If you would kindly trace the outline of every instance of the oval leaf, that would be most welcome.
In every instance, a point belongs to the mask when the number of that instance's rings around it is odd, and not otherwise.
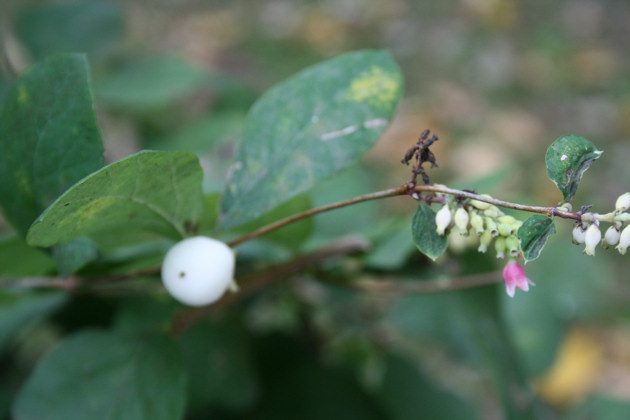
[[[524,258],[526,262],[536,259],[539,255],[548,237],[556,232],[555,226],[551,218],[543,215],[533,215],[524,222],[519,229],[517,234],[523,254]]]
[[[362,51],[344,55],[307,69],[271,89],[254,104],[246,121],[243,134],[220,205],[219,227],[225,229],[255,219],[290,198],[310,188],[317,182],[358,160],[380,137],[391,119],[399,100],[402,86],[402,76],[399,68],[387,52]]]
[[[570,201],[575,194],[579,185],[582,175],[590,166],[594,160],[599,158],[602,152],[598,150],[589,140],[576,135],[566,135],[555,140],[548,149],[545,158],[548,177],[555,183],[562,193],[565,201]]]
[[[103,145],[96,122],[92,96],[90,91],[87,62],[83,55],[65,54],[52,57],[28,69],[8,91],[0,113],[0,197],[0,202],[7,218],[18,231],[25,234],[31,224],[47,206],[68,188],[84,177],[103,166]]]
[[[13,408],[13,417],[20,419],[71,419],[75,418],[90,419],[180,419],[184,413],[186,380],[183,365],[177,348],[171,339],[165,336],[144,337],[140,336],[123,336],[105,332],[87,331],[67,339],[40,360],[33,373],[19,393]]]
[[[418,208],[413,217],[412,224],[412,234],[413,240],[417,248],[425,255],[435,261],[439,256],[443,254],[447,247],[447,241],[446,236],[438,235],[436,231],[437,227],[435,221],[436,214],[430,207],[423,203],[420,203]]]
[[[203,175],[197,156],[189,152],[170,152],[144,151],[127,157],[96,172],[75,185],[50,206],[34,223],[28,233],[27,240],[30,245],[45,247],[69,241],[83,235],[105,230],[122,229],[126,226],[140,227],[176,238],[186,236],[187,232],[194,232],[201,217],[202,195],[201,184]]]

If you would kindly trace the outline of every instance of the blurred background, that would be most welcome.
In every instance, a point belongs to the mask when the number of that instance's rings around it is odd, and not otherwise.
[[[142,149],[189,150],[198,154],[205,172],[204,189],[211,201],[219,193],[248,108],[265,90],[301,69],[344,52],[365,48],[388,49],[399,63],[405,78],[405,95],[392,126],[358,166],[347,169],[292,204],[293,208],[308,207],[403,184],[410,172],[399,160],[426,127],[441,136],[434,149],[439,167],[430,171],[431,181],[528,204],[554,206],[562,196],[545,174],[544,155],[549,144],[561,135],[573,133],[590,139],[604,154],[585,174],[573,207],[589,204],[601,214],[613,210],[615,198],[629,189],[630,173],[630,3],[619,0],[456,0],[214,1],[208,0],[48,1],[3,0],[0,10],[2,65],[0,99],[12,77],[51,52],[87,52],[108,163]],[[540,258],[525,267],[536,287],[509,300],[501,284],[440,294],[373,294],[354,291],[343,285],[366,280],[425,281],[483,275],[499,277],[503,262],[465,247],[431,263],[415,251],[408,228],[416,203],[399,197],[319,216],[288,234],[252,242],[241,249],[240,259],[251,269],[286,260],[345,235],[360,235],[373,245],[365,254],[334,260],[278,284],[230,308],[182,338],[183,351],[203,358],[207,370],[190,379],[189,418],[400,418],[626,418],[630,410],[630,300],[628,256],[599,248],[595,258],[583,256],[581,248],[570,244],[571,223],[561,221]],[[64,334],[86,326],[109,326],[138,317],[139,306],[145,314],[162,311],[154,300],[78,297],[51,320],[42,321],[4,352],[2,364],[18,366],[2,384],[6,401],[37,358]],[[67,320],[72,311],[82,311],[83,322]],[[33,343],[33,330],[46,337]]]

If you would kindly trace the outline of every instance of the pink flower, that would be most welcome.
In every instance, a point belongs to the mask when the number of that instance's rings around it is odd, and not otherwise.
[[[522,266],[518,263],[514,261],[510,261],[505,265],[503,272],[503,277],[506,287],[506,292],[510,297],[514,297],[515,291],[517,287],[524,291],[529,291],[529,285],[534,286],[536,285],[533,282],[527,278],[524,270]]]

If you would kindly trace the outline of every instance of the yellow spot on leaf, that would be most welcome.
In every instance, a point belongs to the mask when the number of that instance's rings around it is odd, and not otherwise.
[[[361,74],[358,78],[354,79],[349,88],[346,96],[349,101],[358,102],[367,102],[376,105],[389,105],[395,102],[397,97],[400,85],[400,79],[394,74],[383,71],[380,67],[373,66],[370,70]]]
[[[554,364],[537,382],[537,387],[540,393],[546,400],[555,405],[562,406],[570,404],[579,400],[586,395],[596,379],[602,359],[602,350],[600,342],[594,334],[586,330],[576,329],[568,333],[560,348]]]

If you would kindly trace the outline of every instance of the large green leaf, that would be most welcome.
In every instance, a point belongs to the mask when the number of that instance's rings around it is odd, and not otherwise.
[[[317,182],[358,160],[379,138],[391,119],[400,98],[402,83],[400,69],[387,52],[362,51],[344,55],[307,69],[288,79],[270,90],[255,103],[248,116],[241,141],[221,200],[219,228],[228,228],[254,219],[294,196],[310,188]]]
[[[517,234],[523,254],[523,256],[526,262],[536,259],[539,255],[549,236],[555,233],[556,229],[552,219],[543,215],[533,215],[524,222],[518,230]]]
[[[28,233],[27,240],[33,246],[49,246],[71,240],[98,231],[139,227],[176,238],[185,236],[197,228],[201,215],[202,199],[201,190],[202,172],[197,157],[189,152],[169,152],[143,151],[110,165],[91,175],[75,185],[55,201],[34,223]]]
[[[40,360],[35,370],[19,393],[13,407],[13,417],[20,419],[143,419],[168,420],[181,418],[184,412],[186,379],[182,362],[175,343],[167,336],[127,336],[95,331],[85,331],[67,339]]]
[[[551,144],[546,153],[545,159],[549,178],[554,182],[561,191],[565,201],[570,201],[576,192],[584,172],[589,168],[593,161],[599,158],[602,152],[598,150],[589,140],[576,135],[567,135],[557,139]]]
[[[434,260],[444,253],[447,247],[447,241],[446,236],[440,235],[436,232],[437,227],[435,220],[436,214],[430,207],[423,203],[419,203],[419,207],[413,217],[412,222],[412,234],[413,240],[418,250],[428,257]]]
[[[30,68],[13,84],[7,93],[0,114],[0,203],[4,209],[6,217],[19,232],[25,234],[31,224],[47,206],[69,187],[87,175],[103,166],[103,145],[96,122],[89,82],[87,62],[83,55],[66,54],[54,56]]]
[[[123,17],[121,5],[115,2],[96,0],[84,0],[50,4],[28,4],[22,7],[15,23],[15,28],[18,36],[35,58],[39,59],[51,53],[80,51],[88,53],[91,59],[101,57],[109,52],[122,40],[123,28]]]

